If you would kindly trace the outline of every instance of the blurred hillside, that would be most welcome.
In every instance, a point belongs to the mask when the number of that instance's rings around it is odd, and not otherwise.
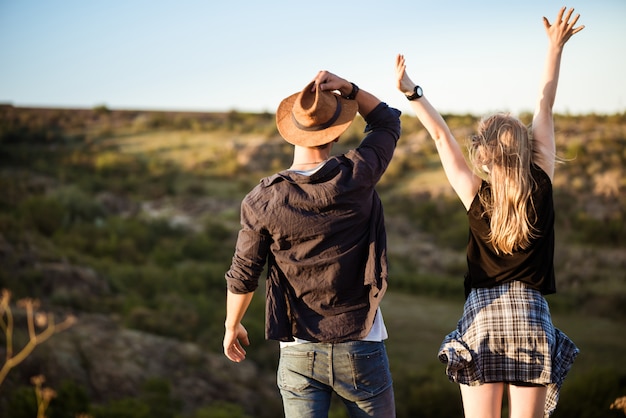
[[[238,228],[239,201],[262,177],[289,166],[292,148],[277,135],[273,114],[124,111],[100,107],[92,109],[37,109],[0,106],[0,288],[10,289],[14,300],[27,297],[40,298],[43,309],[60,317],[72,313],[78,317],[78,324],[42,345],[0,385],[0,416],[32,417],[29,377],[42,373],[59,394],[50,407],[50,418],[66,416],[68,411],[89,412],[95,417],[128,416],[197,417],[273,417],[280,414],[280,400],[274,385],[277,345],[263,341],[263,298],[259,292],[245,321],[254,345],[245,366],[229,364],[221,354],[224,308],[224,273],[229,266]],[[554,181],[557,216],[557,293],[548,299],[558,325],[584,349],[564,389],[557,416],[610,416],[609,401],[626,394],[626,368],[614,355],[626,348],[623,324],[626,317],[625,167],[626,157],[626,115],[556,115],[557,153],[561,160]],[[447,381],[434,356],[442,336],[454,327],[463,302],[462,282],[467,225],[463,209],[445,179],[432,142],[414,117],[403,115],[403,134],[393,161],[378,189],[385,205],[391,268],[390,294],[383,307],[391,338],[388,343],[396,387],[399,417],[453,417],[459,412],[458,389]],[[472,115],[444,115],[459,141],[469,135],[478,118]],[[365,124],[359,118],[335,147],[337,153],[357,145]],[[172,401],[157,415],[150,402],[151,396]],[[334,417],[343,417],[341,408],[333,408]],[[16,304],[18,324],[25,318]],[[529,123],[531,115],[521,115]]]

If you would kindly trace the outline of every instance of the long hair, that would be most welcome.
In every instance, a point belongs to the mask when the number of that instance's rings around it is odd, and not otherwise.
[[[498,253],[511,254],[516,250],[528,248],[532,239],[537,236],[532,220],[536,219],[532,194],[535,184],[531,171],[533,157],[532,140],[529,129],[519,120],[505,113],[498,113],[481,119],[478,125],[476,135],[470,136],[469,147],[469,156],[476,169],[486,172],[489,192],[481,190],[479,197],[490,223],[489,241]]]

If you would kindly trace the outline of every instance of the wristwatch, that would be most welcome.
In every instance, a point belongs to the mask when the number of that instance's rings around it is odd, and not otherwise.
[[[416,85],[414,89],[414,90],[413,94],[409,95],[406,96],[409,101],[412,101],[421,98],[423,95],[423,90],[420,86]]]
[[[360,89],[359,88],[355,83],[351,83],[352,87],[351,93],[348,95],[343,97],[348,100],[354,100]]]

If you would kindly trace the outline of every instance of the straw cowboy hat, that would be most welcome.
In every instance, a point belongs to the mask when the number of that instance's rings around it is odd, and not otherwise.
[[[353,121],[358,110],[358,103],[354,100],[349,100],[336,93],[329,91],[322,91],[318,88],[313,89],[314,82],[311,82],[300,92],[287,97],[280,103],[276,115],[277,127],[282,137],[291,144],[307,147],[313,147],[323,145],[336,139],[348,128]]]

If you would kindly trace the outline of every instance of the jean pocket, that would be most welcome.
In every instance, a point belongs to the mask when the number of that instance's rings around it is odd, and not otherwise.
[[[368,352],[351,353],[349,357],[352,370],[353,387],[357,395],[372,396],[376,395],[388,388],[391,383],[391,377],[389,369],[388,361],[384,347],[377,345],[375,349]]]
[[[291,351],[287,349],[282,349],[280,357],[277,375],[277,384],[280,390],[297,391],[301,391],[310,385],[313,367],[313,363],[315,354],[313,351]]]

